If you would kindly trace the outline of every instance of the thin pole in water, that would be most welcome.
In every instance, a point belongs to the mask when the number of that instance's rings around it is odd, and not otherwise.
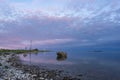
[[[30,42],[30,74],[31,72],[31,58],[32,46],[32,39]]]
[[[32,39],[30,42],[30,66],[31,64],[31,58],[32,46]]]
[[[32,40],[30,40],[30,53],[32,49]]]

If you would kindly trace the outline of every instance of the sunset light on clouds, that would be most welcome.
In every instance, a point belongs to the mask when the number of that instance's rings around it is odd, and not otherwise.
[[[61,47],[70,46],[93,46],[98,45],[103,46],[105,45],[120,46],[120,36],[119,38],[120,30],[120,4],[119,0],[0,0],[0,48],[23,48],[28,45],[30,40],[34,41],[33,42],[34,47],[41,48],[42,46],[46,47],[47,46],[55,47],[57,46]]]

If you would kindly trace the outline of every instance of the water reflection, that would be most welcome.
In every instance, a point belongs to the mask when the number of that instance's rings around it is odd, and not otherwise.
[[[22,53],[23,57],[27,57],[29,55],[32,53],[24,53],[23,54]],[[38,55],[38,52],[34,52],[34,53],[31,54],[33,54]]]
[[[117,53],[113,52],[94,52],[96,53],[92,52],[78,52],[72,51],[74,52],[69,52],[67,53],[67,57],[58,57],[56,54],[56,52],[52,52],[38,53],[31,53],[31,56],[28,52],[28,54],[24,54],[20,55],[20,59],[26,64],[30,64],[32,61],[32,64],[41,65],[47,65],[47,67],[52,68],[52,69],[57,67],[58,69],[61,68],[66,71],[68,71],[72,73],[72,74],[77,73],[84,73],[86,78],[87,78],[90,80],[98,80],[96,79],[103,80],[120,80],[119,74],[120,72],[120,55],[117,51]],[[110,78],[111,75],[111,79],[107,79]],[[86,80],[88,79],[84,79]]]
[[[23,53],[23,57],[27,57],[27,56],[26,52],[24,55]]]
[[[57,56],[56,60],[59,61],[63,61],[67,59],[67,57],[61,57]]]
[[[56,60],[59,61],[63,61],[67,59],[67,57],[65,56],[58,56],[57,54]],[[25,59],[29,54],[30,56],[30,53],[29,53],[24,53],[22,54]],[[38,52],[34,53],[31,53],[37,56],[38,54]]]
[[[33,53],[36,55],[38,55],[38,52]]]

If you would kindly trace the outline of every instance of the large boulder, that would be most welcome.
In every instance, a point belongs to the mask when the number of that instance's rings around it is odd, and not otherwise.
[[[67,53],[60,51],[62,52],[57,52],[57,60],[65,60],[67,57]]]

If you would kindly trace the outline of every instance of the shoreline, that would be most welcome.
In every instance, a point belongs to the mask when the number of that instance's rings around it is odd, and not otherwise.
[[[16,56],[18,55],[14,53],[10,53],[4,54],[6,53],[0,53],[0,80],[7,80],[5,79],[10,80],[81,80],[82,75],[81,75],[74,77],[65,73],[63,70],[58,70],[60,69],[54,70],[50,70],[43,67],[43,68],[33,65],[22,64],[18,56]]]

